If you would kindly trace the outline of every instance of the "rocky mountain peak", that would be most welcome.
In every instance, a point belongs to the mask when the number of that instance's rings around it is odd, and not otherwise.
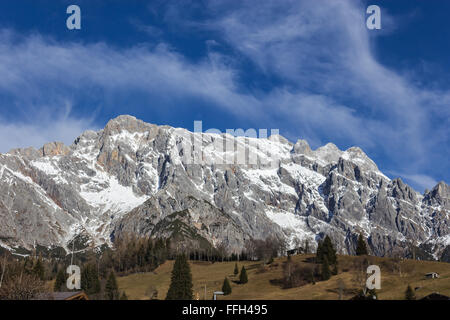
[[[409,186],[404,183],[401,178],[397,178],[392,180],[391,185],[392,183],[392,195],[394,198],[416,202],[418,193]]]
[[[343,152],[341,156],[343,159],[351,161],[356,163],[364,169],[366,170],[379,171],[377,166],[374,161],[372,161],[362,149],[358,147],[352,147]]]
[[[132,116],[128,115],[121,115],[113,119],[108,122],[103,131],[107,135],[113,135],[122,133],[124,131],[131,133],[138,133],[145,132],[156,125],[149,124]]]
[[[307,141],[305,140],[299,139],[295,144],[293,149],[294,153],[299,154],[312,155],[312,151]]]
[[[440,181],[432,190],[434,192],[439,196],[448,198],[450,195],[450,186],[445,183],[444,181]]]
[[[336,145],[330,142],[325,145],[314,150],[313,154],[319,159],[326,162],[327,163],[337,163],[339,159],[343,153]]]
[[[34,159],[39,157],[42,156],[42,152],[39,152],[38,150],[33,147],[29,147],[25,148],[18,148],[10,150],[7,154],[18,156],[20,156],[26,159]]]
[[[282,144],[287,144],[291,146],[293,145],[290,141],[281,135],[277,134],[274,134],[268,137],[269,141],[276,142],[278,142]]]
[[[357,147],[351,147],[344,152],[344,155],[347,155],[349,158],[354,159],[356,158],[366,160],[370,160],[369,158],[364,152],[361,148]]]
[[[427,201],[431,204],[443,206],[445,208],[450,209],[450,186],[448,185],[443,181],[441,181],[430,191],[426,192],[424,196],[426,201]]]
[[[70,148],[60,143],[45,144],[39,151],[33,148],[12,150],[9,154],[0,156],[0,245],[29,247],[35,242],[43,246],[56,245],[64,246],[76,236],[87,236],[89,245],[111,244],[111,237],[127,232],[156,237],[171,237],[179,230],[192,241],[208,242],[215,246],[223,245],[230,251],[241,251],[246,239],[261,239],[271,236],[285,239],[290,247],[308,240],[313,249],[316,241],[326,234],[331,235],[340,253],[354,253],[354,241],[360,232],[366,235],[373,254],[387,255],[394,250],[405,248],[408,241],[424,246],[437,258],[445,248],[450,232],[449,186],[442,182],[422,197],[400,179],[389,180],[377,168],[375,164],[360,148],[355,147],[342,151],[332,142],[313,151],[305,140],[298,140],[295,145],[283,138],[260,140],[261,150],[280,159],[274,167],[259,165],[216,165],[206,162],[190,164],[182,161],[183,149],[178,149],[180,140],[202,139],[203,153],[200,157],[204,160],[220,152],[213,147],[216,142],[229,137],[222,135],[194,134],[186,130],[148,124],[131,116],[120,116],[108,122],[103,130],[83,132]]]
[[[76,146],[81,144],[82,145],[88,144],[90,141],[94,141],[98,139],[99,133],[102,133],[103,131],[97,132],[92,130],[86,130],[77,138],[75,139],[74,144]]]
[[[67,155],[70,151],[69,147],[65,146],[64,143],[60,142],[53,142],[51,143],[46,143],[40,150],[39,148],[39,152],[41,152],[44,157],[48,156],[52,157],[53,156],[63,155]]]

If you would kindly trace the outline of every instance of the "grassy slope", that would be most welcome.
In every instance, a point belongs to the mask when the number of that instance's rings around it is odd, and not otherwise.
[[[337,289],[339,279],[343,280],[347,289],[344,299],[350,298],[357,287],[354,281],[354,275],[353,271],[341,272],[327,281],[290,289],[283,289],[279,286],[270,283],[270,280],[282,278],[282,263],[287,258],[278,258],[271,267],[266,267],[265,272],[258,272],[257,263],[253,262],[239,262],[239,270],[243,264],[248,270],[249,283],[242,285],[231,282],[233,294],[219,299],[338,299]],[[387,263],[389,259],[383,258],[370,257],[371,263],[381,265],[381,290],[377,291],[380,299],[403,299],[406,288],[409,283],[413,288],[422,287],[415,294],[420,298],[432,292],[439,292],[446,295],[450,295],[450,263],[406,260],[401,262],[402,274],[388,270]],[[152,273],[133,274],[125,277],[118,278],[120,290],[125,290],[130,299],[148,299],[145,294],[149,286],[154,286],[158,291],[158,299],[164,299],[170,283],[170,275],[174,261],[168,261]],[[221,290],[224,277],[227,276],[232,281],[238,278],[233,276],[234,262],[215,263],[197,262],[190,262],[194,285],[194,294],[198,294],[200,299],[204,299],[204,285],[206,284],[206,298],[211,299],[213,291]],[[355,257],[347,256],[339,256],[339,262],[340,270],[350,269]],[[425,279],[424,274],[429,272],[437,272],[441,275],[441,279]],[[312,256],[298,255],[292,258],[295,263],[307,263],[305,259]]]

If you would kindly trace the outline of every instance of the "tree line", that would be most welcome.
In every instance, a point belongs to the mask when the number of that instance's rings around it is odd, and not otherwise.
[[[125,234],[114,240],[114,248],[104,248],[100,251],[91,250],[75,254],[73,263],[81,267],[81,287],[92,299],[114,299],[127,298],[117,288],[116,274],[122,276],[132,273],[153,271],[167,260],[175,259],[180,253],[176,245],[167,239],[153,239],[149,237],[137,237],[133,235]],[[9,298],[13,297],[26,299],[49,290],[46,286],[46,282],[54,280],[53,291],[69,291],[66,287],[67,276],[66,269],[72,258],[70,254],[62,258],[44,258],[35,254],[24,258],[14,257],[6,251],[0,263],[0,297]],[[191,250],[184,254],[186,260],[202,260],[211,262],[248,260],[261,261],[263,265],[272,263],[275,258],[286,254],[286,242],[277,238],[270,237],[264,240],[258,239],[251,239],[247,240],[241,253],[227,252],[222,244],[212,250]],[[326,280],[338,273],[338,260],[330,237],[326,236],[323,241],[319,241],[313,266],[301,266],[292,262],[289,255],[287,262],[283,264],[283,279],[284,287],[293,287],[317,281]],[[367,254],[367,247],[364,239],[360,235],[356,251],[358,255]],[[239,283],[244,283],[248,281],[244,266],[241,271]],[[228,279],[224,279],[224,289],[228,290]],[[236,277],[239,271],[235,269]]]
[[[3,250],[0,259],[0,299],[26,300],[48,295],[52,292],[69,291],[66,286],[67,276],[66,269],[71,263],[77,265],[81,268],[81,289],[85,291],[91,299],[112,299],[127,298],[123,293],[118,293],[116,275],[123,275],[131,273],[152,271],[167,260],[172,258],[175,254],[172,249],[170,240],[158,239],[153,239],[149,237],[138,237],[131,235],[124,235],[114,240],[114,248],[104,248],[100,251],[88,250],[71,255],[46,257],[37,254],[35,250],[28,256],[23,257],[12,255],[9,251]],[[54,281],[53,289],[48,285],[49,281]]]
[[[339,274],[339,269],[338,260],[335,248],[330,237],[328,235],[322,240],[319,239],[315,256],[311,261],[312,263],[308,265],[303,265],[293,262],[290,255],[288,255],[287,260],[283,265],[283,277],[281,280],[283,288],[290,288],[302,286],[309,283],[315,284],[318,281],[324,281],[328,280],[333,276]],[[367,244],[363,236],[360,234],[357,241],[356,251],[356,255],[363,256],[368,254]]]

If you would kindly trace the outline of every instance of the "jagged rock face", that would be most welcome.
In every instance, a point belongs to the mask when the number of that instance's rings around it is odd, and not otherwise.
[[[450,209],[450,187],[443,182],[422,196],[399,179],[391,180],[381,173],[374,162],[357,147],[342,151],[330,143],[313,151],[303,139],[294,144],[281,137],[262,139],[235,137],[227,135],[193,133],[183,129],[148,124],[129,116],[121,116],[109,122],[101,132],[85,131],[69,148],[60,143],[49,143],[39,150],[31,148],[14,150],[0,155],[0,242],[4,246],[65,245],[76,236],[81,234],[91,239],[91,245],[109,244],[111,238],[127,232],[158,237],[169,237],[181,232],[192,239],[204,239],[215,246],[225,246],[231,251],[241,251],[246,239],[271,237],[285,238],[292,247],[308,240],[311,245],[326,234],[331,236],[341,253],[354,253],[357,234],[362,233],[367,237],[371,249],[375,255],[388,255],[411,244],[429,248],[437,259],[450,243],[449,213]],[[235,162],[240,156],[239,150],[243,145],[249,149],[244,154],[245,163]],[[189,154],[202,161],[191,163]],[[221,146],[234,146],[234,151],[224,150]],[[255,161],[250,161],[250,153],[259,155]],[[221,161],[230,157],[235,159],[231,162]],[[266,164],[270,159],[277,159],[270,165]]]

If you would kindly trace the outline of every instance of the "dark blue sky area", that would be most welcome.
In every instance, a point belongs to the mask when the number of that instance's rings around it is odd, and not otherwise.
[[[105,1],[5,0],[0,2],[0,71],[3,75],[0,88],[0,132],[41,132],[31,143],[38,144],[48,139],[70,143],[78,130],[103,127],[107,120],[121,114],[130,114],[149,122],[193,129],[193,120],[203,120],[205,128],[275,128],[292,141],[304,137],[314,148],[331,141],[343,150],[357,144],[391,177],[401,176],[420,191],[442,179],[448,182],[450,76],[450,29],[447,24],[450,14],[450,1],[425,1],[397,0],[363,1],[212,1]],[[381,6],[382,30],[367,30],[365,26],[366,8],[372,4]],[[81,30],[68,30],[66,9],[71,3],[81,7]],[[27,140],[22,137],[15,139],[2,137],[0,153],[17,143],[21,147]],[[47,125],[53,121],[64,123],[64,130],[49,130]]]

